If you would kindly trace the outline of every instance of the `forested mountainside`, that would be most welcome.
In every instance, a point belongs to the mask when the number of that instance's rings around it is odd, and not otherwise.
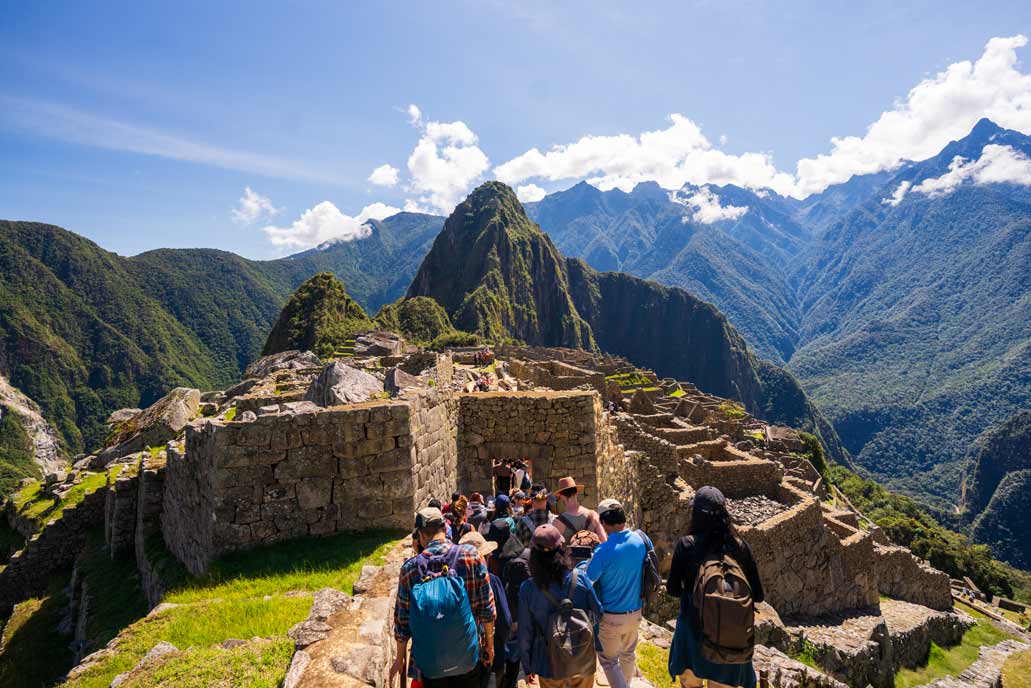
[[[370,221],[371,235],[359,243],[335,243],[284,259],[254,262],[228,252],[206,249],[162,249],[127,258],[104,250],[89,240],[56,226],[30,222],[0,222],[0,375],[39,404],[45,417],[55,426],[68,453],[73,454],[96,446],[106,434],[105,418],[113,409],[149,404],[177,385],[212,388],[237,380],[243,368],[260,354],[269,332],[291,292],[310,276],[327,269],[342,279],[364,305],[384,303],[402,296],[426,249],[420,247],[438,233],[442,218],[405,212],[382,221]]]
[[[582,258],[597,269],[617,269],[682,288],[716,305],[762,357],[785,363],[834,425],[858,464],[882,479],[948,512],[958,502],[966,455],[977,437],[1023,408],[1030,408],[1031,312],[1031,194],[1028,187],[1010,183],[980,183],[971,176],[945,193],[909,193],[892,200],[902,184],[912,187],[947,174],[956,157],[977,162],[986,145],[1031,153],[1031,138],[983,120],[966,136],[927,161],[906,163],[894,171],[856,177],[802,201],[726,186],[686,187],[673,193],[645,183],[630,191],[601,191],[584,183],[526,206],[529,215],[539,222],[561,252]]]
[[[843,458],[834,433],[787,371],[760,362],[749,350],[741,336],[715,307],[683,290],[663,286],[621,273],[599,273],[577,259],[564,259],[541,228],[529,219],[510,187],[490,181],[474,191],[448,219],[411,285],[408,297],[431,297],[442,304],[456,327],[494,339],[508,337],[534,344],[595,348],[622,355],[661,374],[690,380],[712,393],[740,399],[750,411],[777,422],[789,422],[821,434],[833,456]]]

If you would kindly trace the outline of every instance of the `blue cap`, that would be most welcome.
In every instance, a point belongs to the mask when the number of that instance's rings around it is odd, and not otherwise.
[[[507,511],[510,506],[510,500],[508,496],[504,494],[498,494],[495,499],[495,508],[501,510]]]

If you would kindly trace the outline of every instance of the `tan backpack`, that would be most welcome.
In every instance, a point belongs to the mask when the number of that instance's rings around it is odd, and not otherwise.
[[[700,567],[693,591],[693,603],[697,614],[702,637],[702,654],[705,659],[716,664],[739,664],[751,661],[755,642],[754,615],[755,611],[751,588],[740,564],[725,551],[706,555]]]

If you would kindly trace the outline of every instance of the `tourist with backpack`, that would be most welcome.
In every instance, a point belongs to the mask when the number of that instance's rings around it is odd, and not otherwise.
[[[528,547],[533,533],[538,526],[551,523],[555,517],[550,511],[548,507],[549,493],[544,485],[536,485],[531,488],[531,508],[518,521],[516,534],[525,547]]]
[[[548,524],[537,527],[531,539],[530,565],[531,577],[521,585],[519,594],[518,633],[521,664],[526,676],[538,675],[541,688],[593,688],[596,665],[596,656],[594,627],[603,610],[589,578],[571,567],[565,541],[558,529]]]
[[[474,528],[466,519],[468,502],[465,496],[460,495],[452,501],[448,521],[450,526],[451,534],[449,538],[453,542],[460,542],[463,537],[470,532],[474,532]]]
[[[579,488],[573,477],[563,477],[559,482],[557,491],[559,504],[559,514],[553,523],[567,541],[580,530],[590,530],[596,533],[603,543],[607,537],[596,512],[580,505],[578,500],[579,494]]]
[[[396,675],[401,678],[401,688],[404,682],[403,673],[408,643],[412,642],[412,657],[421,674],[425,688],[479,688],[483,667],[493,665],[495,602],[485,561],[474,546],[450,543],[445,536],[445,520],[439,509],[427,507],[417,513],[415,523],[422,552],[408,559],[401,568],[394,611],[394,634],[397,646],[395,660],[390,669],[388,683],[392,686]]]
[[[497,574],[489,573],[491,589],[495,600],[496,614],[494,641],[494,660],[488,671],[481,672],[481,688],[487,688],[491,674],[495,675],[495,686],[500,687],[504,679],[506,664],[506,645],[509,639],[512,619],[503,582]],[[460,544],[474,546],[484,559],[489,561],[496,557],[497,543],[488,541],[479,533],[474,531],[467,534],[461,539]],[[488,569],[492,568],[488,563]]]
[[[756,677],[752,662],[754,643],[754,605],[764,599],[762,584],[750,548],[738,535],[727,510],[724,495],[715,487],[705,486],[698,490],[693,500],[690,531],[675,547],[667,584],[668,594],[681,598],[680,609],[669,657],[669,672],[673,678],[679,677],[683,688],[700,688],[707,679],[709,688],[755,688]]]
[[[503,680],[498,688],[516,688],[520,671],[520,656],[518,638],[518,626],[519,594],[522,583],[530,577],[529,557],[530,558],[529,538],[525,546],[518,537],[510,537],[504,548],[495,553],[493,558],[500,564],[501,576],[513,622],[509,641],[506,647],[506,666]]]
[[[643,610],[644,570],[649,553],[655,549],[651,541],[641,530],[629,530],[625,511],[621,503],[614,499],[607,499],[598,504],[599,518],[608,536],[607,540],[599,544],[594,550],[587,567],[587,575],[594,583],[605,612],[599,624],[600,662],[612,688],[626,688],[637,672],[636,655],[638,632]]]

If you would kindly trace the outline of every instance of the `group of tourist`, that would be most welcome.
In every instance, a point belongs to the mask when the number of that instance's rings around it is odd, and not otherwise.
[[[643,531],[629,528],[625,507],[615,499],[602,500],[595,511],[579,504],[581,488],[571,476],[560,480],[553,496],[543,484],[532,484],[527,491],[517,482],[485,504],[481,493],[455,494],[447,506],[434,499],[416,514],[412,543],[414,554],[401,568],[394,618],[397,657],[390,671],[390,686],[396,676],[411,678],[416,688],[512,688],[523,674],[528,684],[546,688],[592,688],[598,663],[612,688],[626,688],[637,674],[636,651],[643,606],[662,587],[654,545]],[[680,599],[680,612],[670,654],[669,671],[685,688],[737,686],[754,687],[755,675],[751,662],[754,604],[764,596],[751,551],[737,535],[720,491],[705,486],[694,497],[690,531],[676,545],[665,590]]]

